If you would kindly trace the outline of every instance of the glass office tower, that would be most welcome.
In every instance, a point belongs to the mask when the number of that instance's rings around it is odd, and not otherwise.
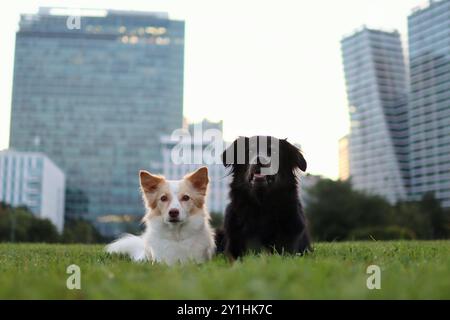
[[[440,199],[444,207],[450,207],[450,0],[443,1],[431,1],[428,7],[414,12],[408,17],[411,88],[409,108],[410,146],[411,198],[418,201],[425,192],[434,192],[435,196]]]
[[[119,232],[121,217],[126,221],[143,215],[143,207],[139,192],[138,171],[150,167],[151,163],[160,160],[159,140],[161,135],[170,134],[173,130],[182,126],[183,96],[184,22],[168,19],[168,14],[118,11],[81,12],[80,22],[63,10],[52,8],[43,8],[36,14],[22,15],[16,40],[10,147],[17,150],[46,152],[66,174],[66,215],[71,216],[81,216],[97,223],[103,233],[112,234]]]
[[[349,161],[351,182],[356,189],[383,196],[392,203],[407,197],[408,179],[408,162],[407,145],[408,141],[407,118],[407,89],[405,67],[400,36],[398,32],[388,32],[365,28],[343,39],[341,43],[351,124],[349,139]]]

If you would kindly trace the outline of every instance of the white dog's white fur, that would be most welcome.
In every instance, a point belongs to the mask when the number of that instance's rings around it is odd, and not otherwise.
[[[126,254],[136,261],[143,261],[160,262],[170,265],[191,261],[199,263],[210,260],[215,251],[214,235],[209,223],[210,217],[205,207],[206,192],[209,181],[207,168],[203,167],[185,176],[182,180],[170,181],[161,176],[157,176],[145,171],[140,171],[140,185],[147,212],[143,219],[146,226],[145,232],[140,236],[126,235],[105,247],[107,252]]]

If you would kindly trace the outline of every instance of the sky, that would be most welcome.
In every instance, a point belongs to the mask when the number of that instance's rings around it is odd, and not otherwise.
[[[204,118],[224,121],[224,137],[230,141],[239,136],[249,136],[259,134],[276,136],[301,145],[308,164],[308,172],[334,178],[338,177],[338,139],[348,133],[349,125],[340,44],[342,37],[350,34],[363,25],[384,30],[399,30],[402,35],[404,47],[407,33],[407,17],[415,7],[427,5],[425,0],[244,0],[65,0],[14,0],[2,5],[0,12],[0,63],[2,67],[0,74],[0,149],[8,148],[15,38],[20,14],[36,12],[39,6],[97,8],[150,11],[167,11],[171,18],[184,20],[186,24],[185,45],[184,114],[190,121],[198,121]]]

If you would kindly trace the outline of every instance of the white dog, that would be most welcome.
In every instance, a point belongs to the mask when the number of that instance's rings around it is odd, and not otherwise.
[[[203,167],[185,176],[182,180],[170,181],[161,176],[154,175],[146,171],[140,171],[140,185],[147,212],[143,219],[147,228],[141,236],[127,235],[106,246],[107,252],[126,254],[136,261],[148,260],[154,262],[161,262],[169,265],[191,261],[199,263],[210,260],[215,251],[214,235],[209,223],[210,216],[205,207],[205,201],[208,183],[209,183],[207,167]]]

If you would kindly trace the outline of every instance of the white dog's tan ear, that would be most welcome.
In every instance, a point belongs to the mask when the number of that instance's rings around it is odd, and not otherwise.
[[[156,175],[154,175],[149,172],[144,170],[140,170],[139,174],[140,178],[140,185],[142,189],[143,192],[150,193],[155,192],[158,186],[158,185],[164,181],[164,177]]]
[[[206,167],[202,167],[191,173],[185,176],[185,179],[191,182],[194,188],[197,189],[200,193],[205,194],[206,192],[209,181],[208,172],[208,168]]]

